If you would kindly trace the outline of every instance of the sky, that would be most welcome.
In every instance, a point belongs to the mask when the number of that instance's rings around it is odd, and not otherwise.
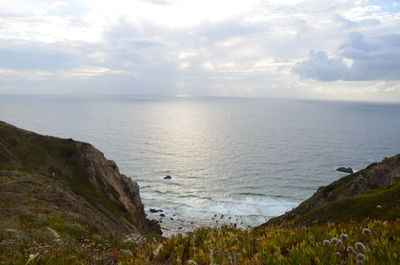
[[[301,98],[339,100],[400,101],[400,1],[352,0],[200,0],[73,0],[69,1],[29,0],[0,1],[0,94],[57,94],[90,95],[95,94],[161,96],[212,96]]]

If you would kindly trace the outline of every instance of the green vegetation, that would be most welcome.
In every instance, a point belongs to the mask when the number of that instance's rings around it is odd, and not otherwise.
[[[122,238],[131,232],[140,233],[149,232],[140,198],[135,197],[138,192],[133,185],[123,179],[114,163],[104,158],[103,154],[89,144],[72,140],[41,135],[21,129],[0,121],[0,216],[0,228],[20,229],[24,227],[37,226],[41,228],[49,226],[50,218],[59,220],[55,226],[61,235],[66,228],[70,234],[82,235],[100,231],[112,237],[116,236]]]
[[[246,264],[250,265],[259,264],[285,264],[289,265],[302,264],[347,264],[351,265],[362,264],[380,265],[385,264],[400,264],[400,221],[380,221],[366,220],[362,222],[344,223],[328,223],[323,225],[305,226],[300,227],[291,225],[284,227],[273,226],[253,229],[242,230],[237,228],[235,224],[210,228],[201,227],[184,235],[180,234],[167,239],[146,238],[139,236],[132,242],[123,242],[98,235],[97,238],[82,238],[78,239],[59,234],[55,229],[49,228],[29,234],[18,230],[0,230],[0,264],[25,264],[30,260],[29,264],[153,264]],[[218,215],[217,219],[223,218]]]
[[[341,222],[351,220],[355,221],[364,219],[366,217],[383,220],[394,220],[398,217],[400,217],[400,182],[399,182],[387,188],[375,189],[369,192],[340,200],[336,200],[325,204],[295,219],[295,222],[304,223],[304,222],[309,223],[314,221],[312,220],[317,220],[320,222],[325,222],[330,221]]]
[[[16,166],[8,161],[2,162],[0,159],[0,170],[5,170],[10,169],[28,173],[32,172],[58,180],[64,184],[74,192],[83,197],[105,215],[111,214],[121,216],[128,220],[131,219],[125,208],[115,201],[111,201],[98,193],[90,182],[89,178],[88,170],[81,165],[76,159],[80,154],[80,150],[86,143],[77,142],[71,139],[64,139],[48,136],[44,136],[29,132],[12,126],[0,121],[0,144],[8,150],[14,157],[10,160],[15,160],[18,165]],[[107,188],[109,192],[115,192],[111,186]]]
[[[221,226],[224,216],[214,216],[214,227],[199,227],[195,231],[166,238],[155,235],[146,224],[145,214],[136,188],[125,183],[116,166],[88,144],[66,139],[38,135],[0,122],[0,264],[42,265],[67,264],[110,265],[135,264],[249,264],[283,264],[292,265],[299,264],[316,265],[337,264],[360,265],[400,264],[400,180],[400,155],[372,164],[362,171],[349,175],[321,188],[309,199],[293,210],[257,228],[239,229],[235,223]],[[129,198],[133,202],[125,207]]]
[[[302,225],[310,225],[316,223],[324,223],[330,221],[339,222],[360,221],[366,218],[385,220],[395,220],[400,217],[400,154],[390,158],[386,158],[382,161],[378,163],[373,163],[366,168],[356,173],[348,175],[334,182],[327,186],[321,188],[310,198],[302,203],[295,209],[281,216],[272,219],[268,221],[267,225],[280,225],[290,222]]]

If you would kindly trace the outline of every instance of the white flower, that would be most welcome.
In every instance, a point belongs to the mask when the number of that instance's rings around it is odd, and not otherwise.
[[[157,256],[159,252],[163,246],[163,244],[161,244],[154,250],[153,255],[156,256]]]
[[[35,259],[41,254],[39,253],[35,253],[37,254],[31,254],[30,253],[29,258],[27,262],[26,265],[28,264]]]
[[[120,252],[126,255],[133,256],[133,254],[131,250],[126,249],[122,249],[121,251],[120,249]]]
[[[323,240],[323,245],[325,246],[329,246],[330,245],[330,241],[326,239],[327,240]]]
[[[364,244],[360,242],[356,242],[355,244],[355,248],[357,251],[357,252],[361,253],[365,253],[367,250]]]
[[[357,260],[356,263],[356,265],[362,265],[365,263],[361,260]]]
[[[345,241],[346,240],[348,239],[348,235],[344,233],[343,232],[340,236],[341,240]]]
[[[362,231],[362,233],[364,236],[368,236],[372,234],[372,231],[368,228],[363,228]]]
[[[365,259],[365,258],[364,254],[360,253],[358,253],[357,258],[359,260],[360,260],[364,261]]]
[[[331,242],[331,245],[339,247],[343,245],[343,244],[342,240],[339,239],[334,237],[333,239],[332,237],[330,244]]]
[[[339,240],[338,238],[333,237],[330,242],[331,245],[336,246],[338,244]]]
[[[356,250],[352,247],[350,246],[348,247],[347,248],[347,252],[352,254],[355,255],[357,254]]]

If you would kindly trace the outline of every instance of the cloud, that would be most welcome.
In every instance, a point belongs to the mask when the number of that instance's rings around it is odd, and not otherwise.
[[[320,51],[311,51],[307,60],[298,63],[293,67],[293,71],[299,74],[302,78],[306,78],[315,79],[322,81],[331,81],[342,80],[346,77],[347,67],[340,58],[329,58],[326,52]]]
[[[144,0],[142,1],[146,2],[156,5],[169,5],[168,1],[162,0]]]
[[[293,67],[293,71],[298,74],[303,78],[308,78],[323,81],[335,81],[339,80],[352,81],[383,80],[400,80],[400,34],[393,34],[380,36],[366,40],[364,36],[360,33],[355,32],[350,34],[347,40],[341,45],[335,56],[329,57],[327,53],[323,51],[315,52],[311,51],[307,59],[298,63]]]
[[[52,51],[48,52],[40,51],[32,51],[32,49],[24,50],[0,49],[0,68],[8,68],[26,70],[26,69],[45,70],[55,70],[72,66],[73,61],[73,57],[64,53],[56,52]]]
[[[156,94],[169,95],[181,94],[239,96],[274,96],[299,97],[303,93],[308,96],[323,86],[319,91],[336,90],[344,84],[350,91],[355,83],[371,88],[364,93],[374,93],[376,86],[378,91],[392,91],[397,94],[398,67],[398,54],[400,11],[386,4],[368,1],[337,0],[317,2],[313,0],[230,1],[196,0],[119,0],[115,1],[91,0],[52,1],[48,0],[19,0],[8,5],[0,5],[0,94],[13,88],[30,93],[38,91],[79,93],[83,91],[90,93]]]

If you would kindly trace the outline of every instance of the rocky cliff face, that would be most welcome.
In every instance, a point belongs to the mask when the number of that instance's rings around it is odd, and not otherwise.
[[[121,205],[128,211],[138,230],[144,232],[155,232],[160,233],[160,231],[156,224],[146,219],[144,209],[140,196],[138,184],[126,176],[120,173],[118,168],[115,162],[105,158],[103,153],[89,144],[85,143],[76,142],[76,146],[78,151],[76,158],[79,164],[81,164],[88,172],[90,184],[94,187],[97,193],[115,203]]]
[[[344,177],[325,187],[322,187],[310,198],[291,211],[281,216],[272,219],[266,224],[277,224],[281,225],[290,222],[297,224],[310,224],[314,222],[339,221],[346,221],[363,219],[368,217],[376,219],[395,219],[400,217],[400,155],[389,158],[387,158],[380,162],[372,164],[365,169],[353,174]]]
[[[113,235],[122,237],[131,233],[161,233],[159,225],[146,219],[137,183],[119,172],[118,168],[114,161],[107,160],[101,152],[89,144],[72,140],[39,135],[25,130],[20,129],[0,121],[0,169],[2,185],[0,192],[0,199],[12,202],[10,208],[1,208],[0,212],[13,211],[18,216],[17,209],[32,214],[31,218],[38,219],[45,224],[48,220],[49,214],[34,214],[37,210],[28,205],[19,205],[12,197],[28,200],[38,201],[48,208],[57,208],[72,224],[76,216],[75,222],[84,224],[94,230],[109,233]],[[22,183],[19,189],[18,183]]]

